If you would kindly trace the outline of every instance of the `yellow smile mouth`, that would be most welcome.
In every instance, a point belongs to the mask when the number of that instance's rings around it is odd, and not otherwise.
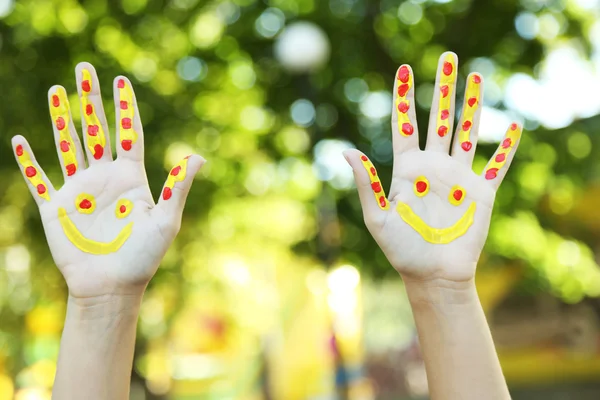
[[[476,206],[475,202],[471,203],[467,210],[455,224],[446,228],[434,228],[425,223],[419,216],[414,213],[410,206],[405,203],[398,202],[396,209],[401,218],[416,231],[428,242],[435,244],[444,244],[449,243],[466,233],[469,228],[473,223]]]
[[[59,221],[67,238],[80,250],[87,253],[99,255],[108,254],[117,251],[125,242],[131,234],[133,222],[130,223],[123,228],[116,237],[115,239],[109,242],[100,242],[91,240],[82,235],[78,228],[76,227],[67,214],[66,210],[63,208],[58,208]]]

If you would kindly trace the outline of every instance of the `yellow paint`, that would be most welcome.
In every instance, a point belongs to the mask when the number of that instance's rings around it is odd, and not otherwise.
[[[408,137],[412,135],[412,131],[414,128],[409,118],[408,111],[411,106],[410,101],[407,99],[409,91],[410,91],[413,85],[413,77],[408,66],[402,65],[401,69],[406,67],[408,72],[407,76],[408,78],[407,82],[402,82],[398,75],[396,76],[397,82],[397,87],[399,88],[403,85],[407,85],[408,88],[402,97],[397,91],[396,98],[396,111],[398,118],[398,130],[402,136]],[[404,125],[409,123],[410,127],[410,134],[404,133]],[[407,108],[406,112],[402,112],[399,108],[403,102]]]
[[[450,203],[456,206],[461,205],[464,200],[466,197],[466,190],[462,187],[458,185],[456,185],[451,188],[448,198],[448,199]],[[462,193],[462,197],[458,200],[454,197],[454,193],[459,189]]]
[[[124,199],[119,199],[116,205],[115,212],[116,217],[120,219],[127,217],[131,212],[133,208],[133,204],[130,200]],[[121,212],[121,207],[125,206],[125,212]]]
[[[63,208],[59,208],[58,211],[59,221],[67,238],[79,249],[84,252],[92,254],[101,255],[112,253],[118,251],[132,233],[132,228],[133,222],[127,224],[111,242],[100,242],[91,240],[84,237],[68,216],[66,210]]]
[[[486,173],[491,170],[497,173],[506,163],[509,157],[510,153],[521,136],[521,128],[517,123],[513,123],[507,132],[504,138],[500,144],[496,152],[487,166],[485,170]],[[486,179],[494,179],[495,176],[491,177]]]
[[[364,154],[361,158],[364,167],[367,171],[369,175],[370,180],[372,189],[378,205],[383,211],[389,209],[389,203],[386,197],[385,192],[382,186],[376,170],[374,166],[371,162]]]
[[[34,187],[38,196],[42,198],[47,201],[51,201],[48,192],[48,188],[44,181],[42,177],[41,171],[35,167],[29,154],[22,145],[16,146],[22,150],[20,157],[17,152],[17,158],[19,163],[23,168],[24,174],[26,174],[27,167],[31,167],[35,168],[36,174],[31,177],[25,175],[28,180]],[[42,184],[46,191],[42,194],[39,193],[37,187]]]
[[[416,231],[428,242],[435,244],[446,244],[451,242],[466,233],[469,228],[473,223],[476,206],[475,202],[471,203],[467,210],[455,224],[446,228],[435,228],[431,227],[412,211],[411,207],[407,203],[398,202],[396,209],[398,213],[404,221]]]
[[[70,115],[70,109],[68,100],[64,88],[58,87],[55,92],[50,98],[50,111],[53,122],[59,133],[59,152],[63,160],[63,164],[69,176],[69,174],[67,166],[72,164],[75,168],[74,173],[78,167],[76,156],[74,143],[69,133]],[[64,129],[58,129],[58,122],[61,117],[64,122]],[[59,103],[57,107],[53,105],[53,96],[57,96]],[[64,142],[68,143],[68,147],[65,152],[65,147],[62,145]]]
[[[119,131],[119,140],[123,141],[126,140],[130,140],[133,145],[137,141],[138,135],[134,130],[133,127],[134,116],[133,93],[132,89],[126,80],[122,79],[123,87],[119,89],[119,97],[120,101],[119,108],[120,112]],[[124,118],[129,118],[131,121],[131,128],[124,128],[122,122]],[[121,102],[125,102],[127,106],[125,110],[120,106]]]
[[[451,100],[454,95],[456,76],[456,67],[453,56],[449,53],[444,58],[440,72],[439,79],[439,84],[440,92],[439,94],[438,111],[436,129],[437,134],[443,137],[449,133],[450,129],[450,121],[455,117],[449,113],[448,118],[442,119],[442,113],[445,109],[450,113]],[[452,67],[452,71],[448,76],[444,72],[444,64],[449,62]],[[448,88],[447,95],[443,96],[442,89],[446,85]],[[442,127],[445,127],[445,131],[440,134]]]
[[[81,99],[83,110],[83,116],[87,127],[93,126],[97,127],[97,132],[95,136],[88,134],[89,130],[83,134],[87,134],[87,147],[92,155],[96,154],[95,146],[100,145],[103,149],[106,144],[105,133],[96,113],[94,104],[90,101],[89,97],[93,89],[93,81],[89,70],[83,68],[82,73],[82,82],[87,80],[89,83],[90,91],[88,92],[82,89],[81,92],[82,94]],[[91,107],[91,114],[88,115],[88,106]]]
[[[85,214],[92,214],[96,207],[96,202],[94,196],[90,194],[85,193],[81,193],[76,197],[75,201],[75,205],[78,212]],[[91,207],[87,209],[80,207],[82,201],[87,200],[91,203]]]
[[[418,176],[420,177],[417,177],[413,186],[414,192],[416,196],[421,197],[422,197],[428,194],[430,186],[429,182],[427,178],[423,176]],[[417,191],[417,183],[423,181],[426,185],[426,190],[422,192]]]
[[[187,167],[188,157],[185,157],[176,165],[172,168],[169,174],[166,182],[164,186],[168,188],[172,191],[176,182],[179,182],[184,180],[186,176],[187,171]]]
[[[475,113],[479,107],[481,79],[480,75],[473,75],[468,81],[465,93],[465,102],[463,108],[463,117],[461,123],[459,137],[459,144],[461,145],[466,142],[470,142],[470,134],[473,127],[473,119]],[[475,103],[469,104],[470,99],[475,99]],[[468,129],[464,129],[465,124],[468,120]],[[479,83],[475,82],[479,78]],[[470,147],[466,151],[470,150]]]

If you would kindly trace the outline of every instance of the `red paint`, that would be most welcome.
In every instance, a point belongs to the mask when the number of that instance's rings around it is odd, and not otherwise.
[[[466,141],[461,144],[462,149],[467,152],[471,150],[472,146],[472,143],[470,141]]]
[[[509,148],[512,144],[512,140],[510,138],[506,138],[502,143],[502,148]]]
[[[180,173],[181,169],[181,166],[176,166],[178,167],[173,168],[170,173],[172,176],[176,176]]]
[[[131,119],[129,118],[123,118],[121,121],[121,126],[125,129],[131,129]]]
[[[462,199],[463,195],[463,194],[462,190],[456,190],[453,192],[453,196],[456,201],[460,201]]]
[[[512,123],[510,127],[512,131],[513,131],[517,130],[517,126],[518,127],[516,123]]]
[[[418,181],[417,183],[416,181],[416,189],[418,193],[422,193],[426,191],[428,186],[426,182],[422,181]]]
[[[76,173],[76,168],[75,164],[70,164],[65,167],[67,172],[68,177],[69,176],[71,176]]]
[[[376,176],[377,174],[377,172],[375,168],[373,166],[372,168],[371,166],[370,171],[373,176]]]
[[[413,134],[414,130],[412,124],[408,123],[403,123],[402,127],[402,131],[404,134],[409,136]]]
[[[397,76],[399,80],[403,83],[407,83],[408,82],[410,73],[408,67],[406,66],[401,66],[398,72]]]
[[[131,150],[132,146],[132,141],[130,140],[122,140],[121,143],[123,149],[127,151]]]
[[[479,75],[473,75],[473,78],[472,79],[474,83],[479,84],[481,83],[481,76]]]
[[[56,126],[58,130],[63,130],[65,127],[66,126],[65,121],[63,118],[64,117],[58,117],[56,121]]]
[[[79,207],[83,209],[90,209],[92,206],[91,200],[85,199],[80,202]]]
[[[170,188],[166,187],[165,187],[163,191],[163,199],[165,200],[169,200],[171,198],[172,194],[172,190]]]
[[[25,173],[27,177],[34,177],[37,173],[36,169],[32,166],[30,166],[25,169]]]
[[[125,86],[125,81],[123,79],[119,79],[117,85],[118,88],[124,88]]]
[[[44,184],[38,184],[36,188],[38,193],[38,194],[42,195],[42,194],[46,193],[46,188]]]
[[[403,84],[398,87],[398,96],[401,97],[405,97],[405,96],[409,89],[410,88],[408,84]]]
[[[96,144],[94,147],[94,152],[93,157],[97,160],[99,160],[103,155],[104,149],[100,144]]]
[[[467,102],[470,107],[472,107],[477,103],[477,99],[476,97],[473,97],[469,98]]]
[[[471,121],[468,120],[463,123],[462,128],[464,131],[468,131],[471,127],[472,125]]]
[[[19,155],[19,157],[23,155],[23,149],[22,145],[17,145],[15,150],[17,155],[18,157]]]
[[[445,98],[447,97],[449,93],[449,89],[448,85],[444,85],[440,87],[440,90],[442,94],[442,97]]]
[[[55,107],[59,107],[60,105],[60,100],[58,96],[56,95],[52,95],[52,105]]]
[[[384,196],[380,196],[379,199],[379,203],[381,207],[386,207],[387,203],[386,198]]]
[[[87,131],[88,135],[93,136],[97,136],[98,130],[99,132],[99,127],[96,125],[90,125],[87,127]]]
[[[408,111],[409,107],[408,103],[405,102],[401,102],[398,106],[398,110],[403,113],[406,113]]]
[[[93,106],[91,104],[87,104],[86,107],[85,111],[86,115],[90,116],[93,112]]]
[[[376,193],[380,193],[382,189],[381,184],[380,182],[375,182],[371,183],[372,190]]]
[[[70,149],[70,143],[64,140],[60,142],[60,148],[62,152],[68,152]]]
[[[127,101],[120,101],[120,108],[123,110],[127,110],[128,106],[128,105]]]
[[[367,160],[368,162],[368,158],[364,155],[362,155],[361,158],[361,160],[366,162]]]
[[[91,86],[89,80],[85,80],[81,82],[81,87],[84,92],[90,92],[91,90]]]
[[[440,117],[443,121],[444,120],[448,119],[449,115],[449,110],[442,110],[441,113]]]
[[[125,205],[121,205],[119,209],[119,210],[121,213],[125,213],[127,209]]]
[[[448,132],[448,128],[445,126],[441,126],[438,128],[438,132],[437,132],[440,137],[444,137],[447,133]]]
[[[452,63],[446,61],[443,65],[443,73],[447,76],[449,76],[453,71],[453,67]]]
[[[491,180],[497,177],[498,169],[499,168],[490,168],[490,169],[486,171],[486,173],[485,177],[487,180]]]
[[[496,162],[500,163],[506,160],[506,154],[504,153],[500,153],[496,155],[495,160]]]

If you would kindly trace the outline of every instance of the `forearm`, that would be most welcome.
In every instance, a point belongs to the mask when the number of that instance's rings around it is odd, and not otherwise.
[[[495,350],[491,334],[476,291],[474,281],[460,283],[438,282],[415,282],[405,279],[406,288],[414,314],[428,378],[431,400],[506,400],[510,397]]]
[[[81,399],[96,400],[113,400],[128,399],[137,321],[142,295],[126,296],[105,296],[99,299],[77,299],[69,296],[66,319],[62,338],[52,399],[59,400]]]

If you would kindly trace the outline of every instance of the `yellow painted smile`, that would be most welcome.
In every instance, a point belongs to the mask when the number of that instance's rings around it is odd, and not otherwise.
[[[473,223],[476,206],[475,202],[471,203],[467,210],[455,224],[446,228],[434,228],[425,223],[419,216],[414,213],[410,206],[405,203],[398,202],[396,209],[402,219],[417,232],[428,242],[435,244],[444,244],[449,243],[466,233],[466,232]]]
[[[119,233],[114,240],[107,242],[100,242],[91,240],[82,235],[82,234],[69,217],[65,209],[60,207],[58,210],[59,217],[59,221],[68,239],[79,249],[84,252],[92,254],[101,255],[112,253],[117,251],[126,241],[132,232],[132,228],[133,222],[126,225]]]

